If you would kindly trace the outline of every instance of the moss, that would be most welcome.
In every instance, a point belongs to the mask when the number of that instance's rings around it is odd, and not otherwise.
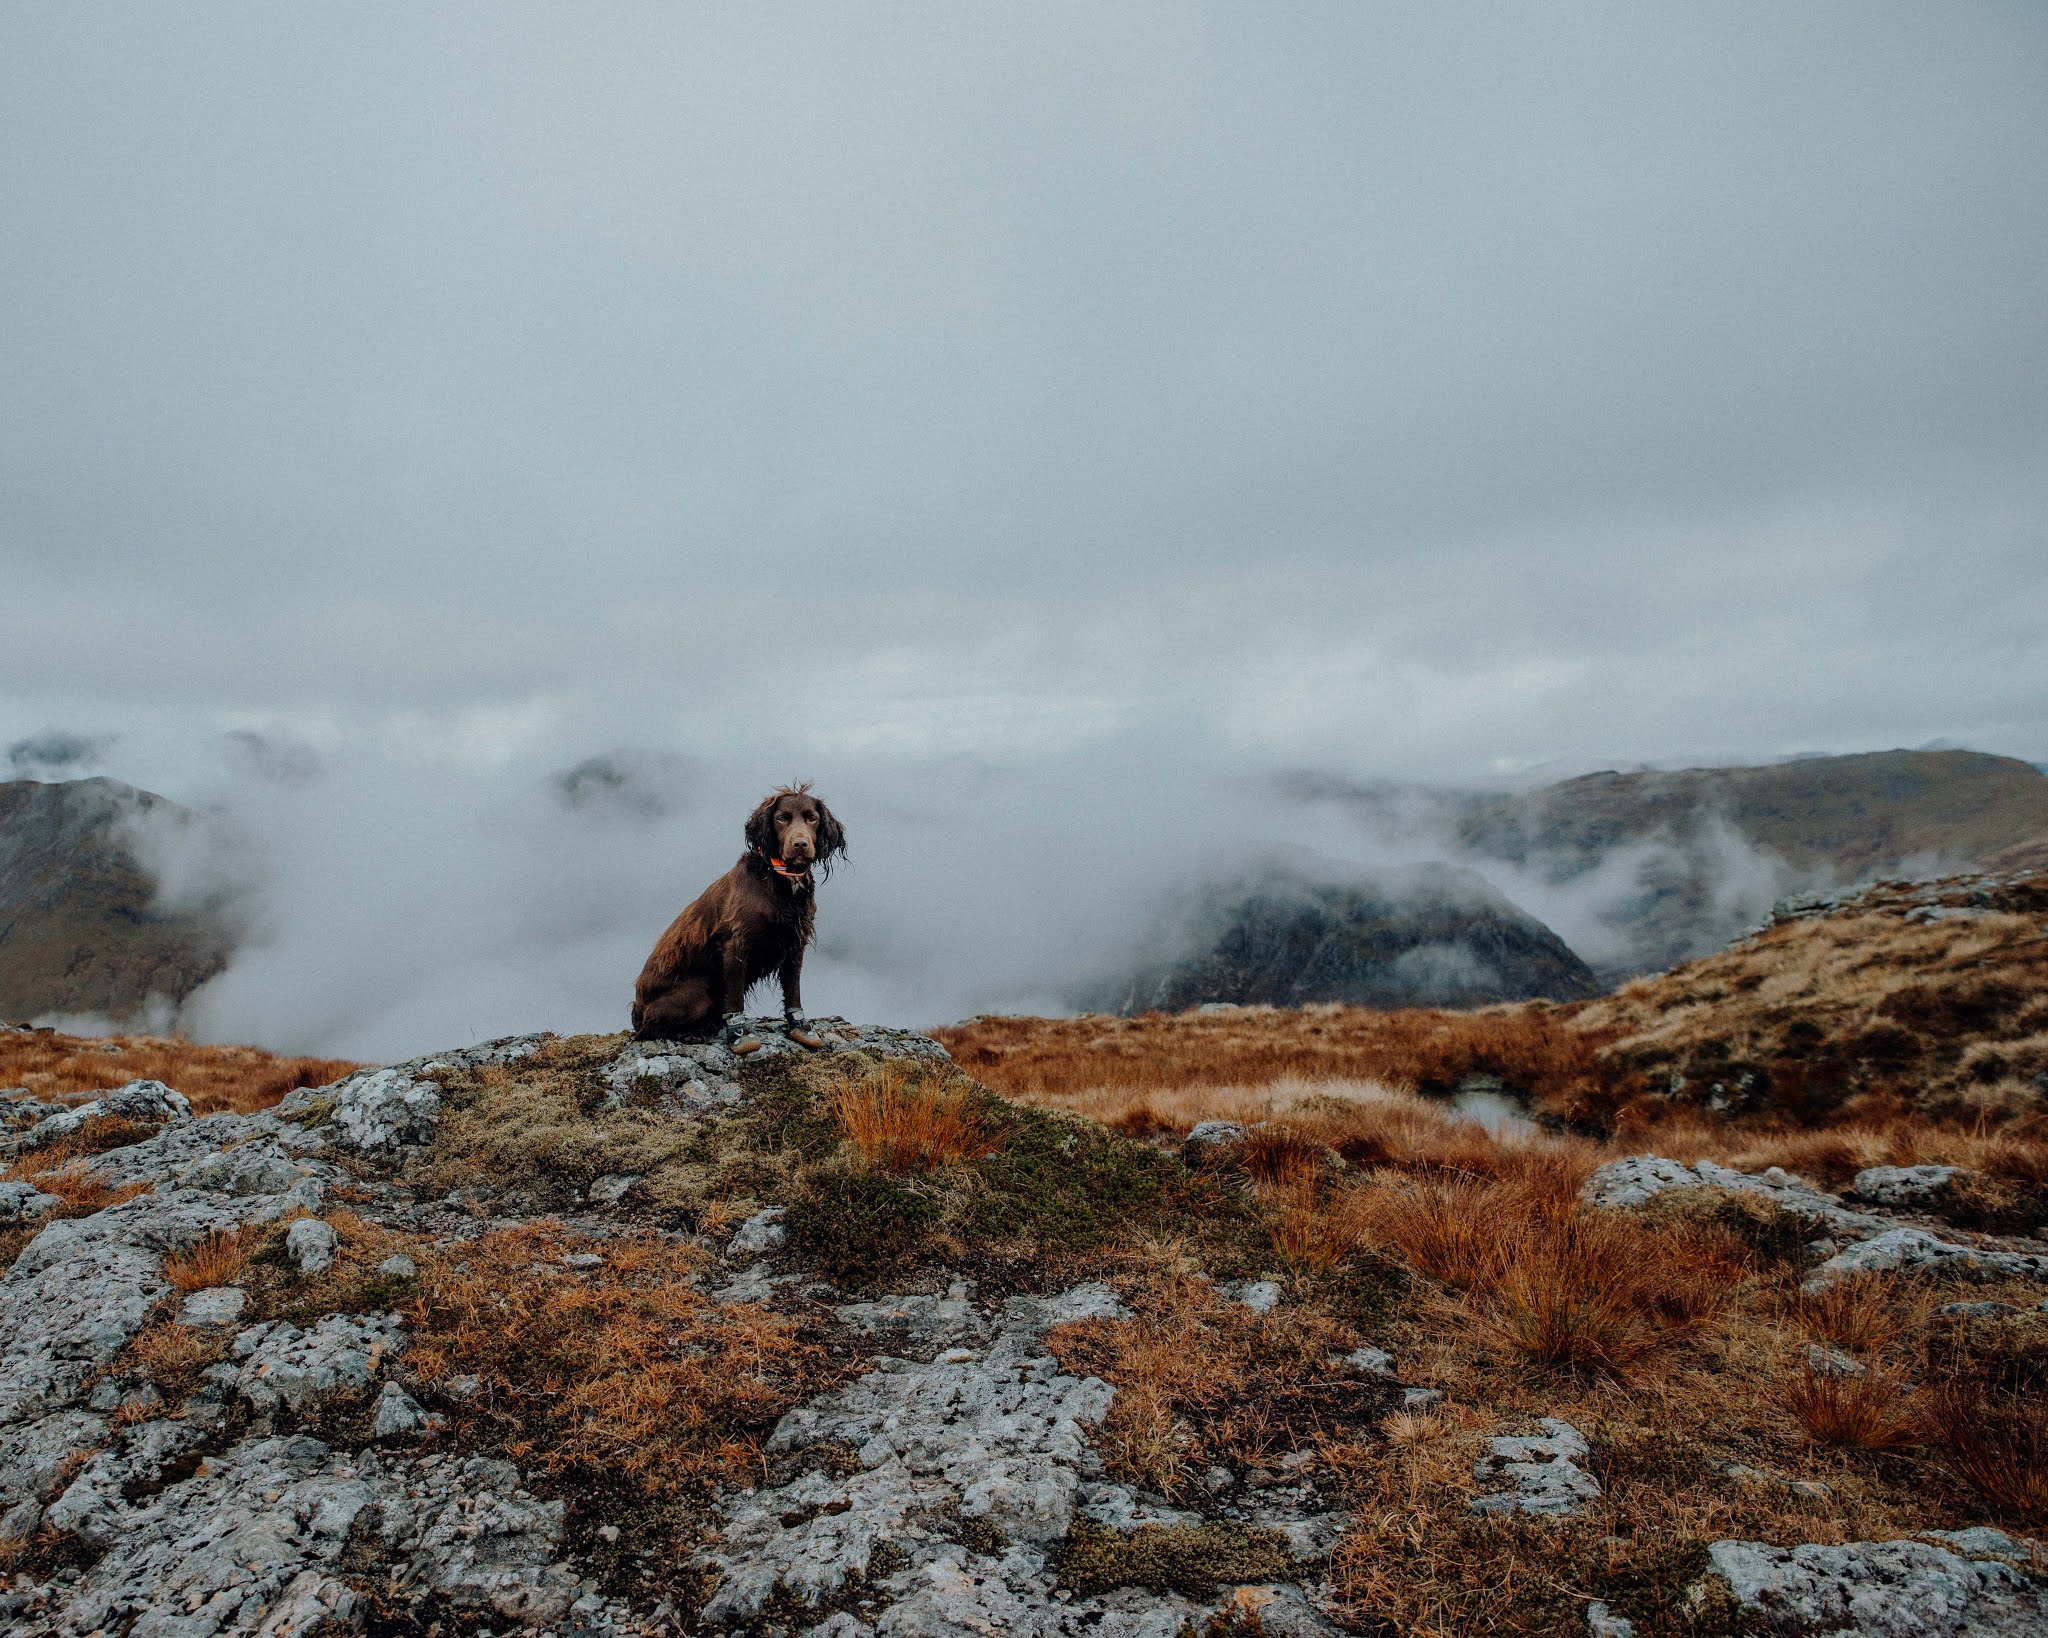
[[[790,1251],[815,1262],[828,1279],[850,1288],[870,1288],[882,1282],[926,1241],[941,1215],[938,1202],[928,1192],[886,1174],[835,1163],[810,1168],[803,1174],[801,1195],[789,1206],[785,1223]]]
[[[1142,1586],[1154,1591],[1200,1598],[1219,1586],[1293,1579],[1299,1570],[1284,1534],[1276,1530],[1222,1523],[1141,1527],[1126,1532],[1078,1523],[1070,1533],[1059,1563],[1059,1585],[1086,1596],[1126,1585]]]

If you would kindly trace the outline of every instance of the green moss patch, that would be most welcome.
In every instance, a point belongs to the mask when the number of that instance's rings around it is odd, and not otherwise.
[[[1291,1580],[1300,1572],[1285,1535],[1276,1530],[1222,1523],[1140,1527],[1125,1532],[1078,1522],[1070,1533],[1059,1563],[1059,1585],[1085,1596],[1133,1585],[1159,1592],[1202,1598],[1221,1586]]]

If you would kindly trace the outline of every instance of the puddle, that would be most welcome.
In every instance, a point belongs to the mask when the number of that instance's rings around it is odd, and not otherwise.
[[[1526,1106],[1506,1090],[1499,1078],[1488,1075],[1469,1075],[1461,1083],[1449,1102],[1459,1114],[1478,1123],[1496,1138],[1533,1137],[1542,1130],[1526,1113]]]

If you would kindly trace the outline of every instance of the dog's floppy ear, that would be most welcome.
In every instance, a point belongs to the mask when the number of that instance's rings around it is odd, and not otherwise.
[[[782,793],[776,792],[764,798],[746,821],[744,835],[748,848],[766,857],[773,857],[776,845],[772,827],[772,812]]]
[[[819,818],[818,841],[818,863],[829,866],[830,861],[836,857],[845,857],[847,852],[845,831],[823,801],[817,801]]]

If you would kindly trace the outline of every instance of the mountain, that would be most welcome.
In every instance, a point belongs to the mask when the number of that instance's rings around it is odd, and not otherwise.
[[[1342,879],[1320,879],[1299,864],[1273,863],[1240,879],[1204,887],[1154,942],[1170,953],[1145,965],[1108,998],[1118,1012],[1175,1011],[1210,1002],[1290,1006],[1331,1001],[1385,1007],[1482,1005],[1507,1000],[1583,998],[1600,993],[1597,976],[1553,933],[1468,871],[1435,864]]]
[[[1607,977],[1663,968],[1712,952],[1763,919],[1775,897],[1791,890],[1974,865],[2008,869],[2030,862],[2048,845],[2048,777],[2025,761],[1944,749],[1807,758],[1764,766],[1593,774],[1525,793],[1488,800],[1466,809],[1454,827],[1457,842],[1470,853],[1535,870],[1554,885],[1585,877],[1628,848],[1641,849],[1633,888],[1607,916],[1625,953],[1602,966]]]
[[[114,1019],[140,1018],[154,1002],[175,1004],[224,967],[233,941],[223,904],[171,910],[157,905],[158,882],[136,850],[144,826],[163,835],[184,831],[199,822],[195,814],[160,796],[103,777],[52,783],[23,780],[0,784],[0,1019],[24,1019],[46,1014],[95,1014]]]

